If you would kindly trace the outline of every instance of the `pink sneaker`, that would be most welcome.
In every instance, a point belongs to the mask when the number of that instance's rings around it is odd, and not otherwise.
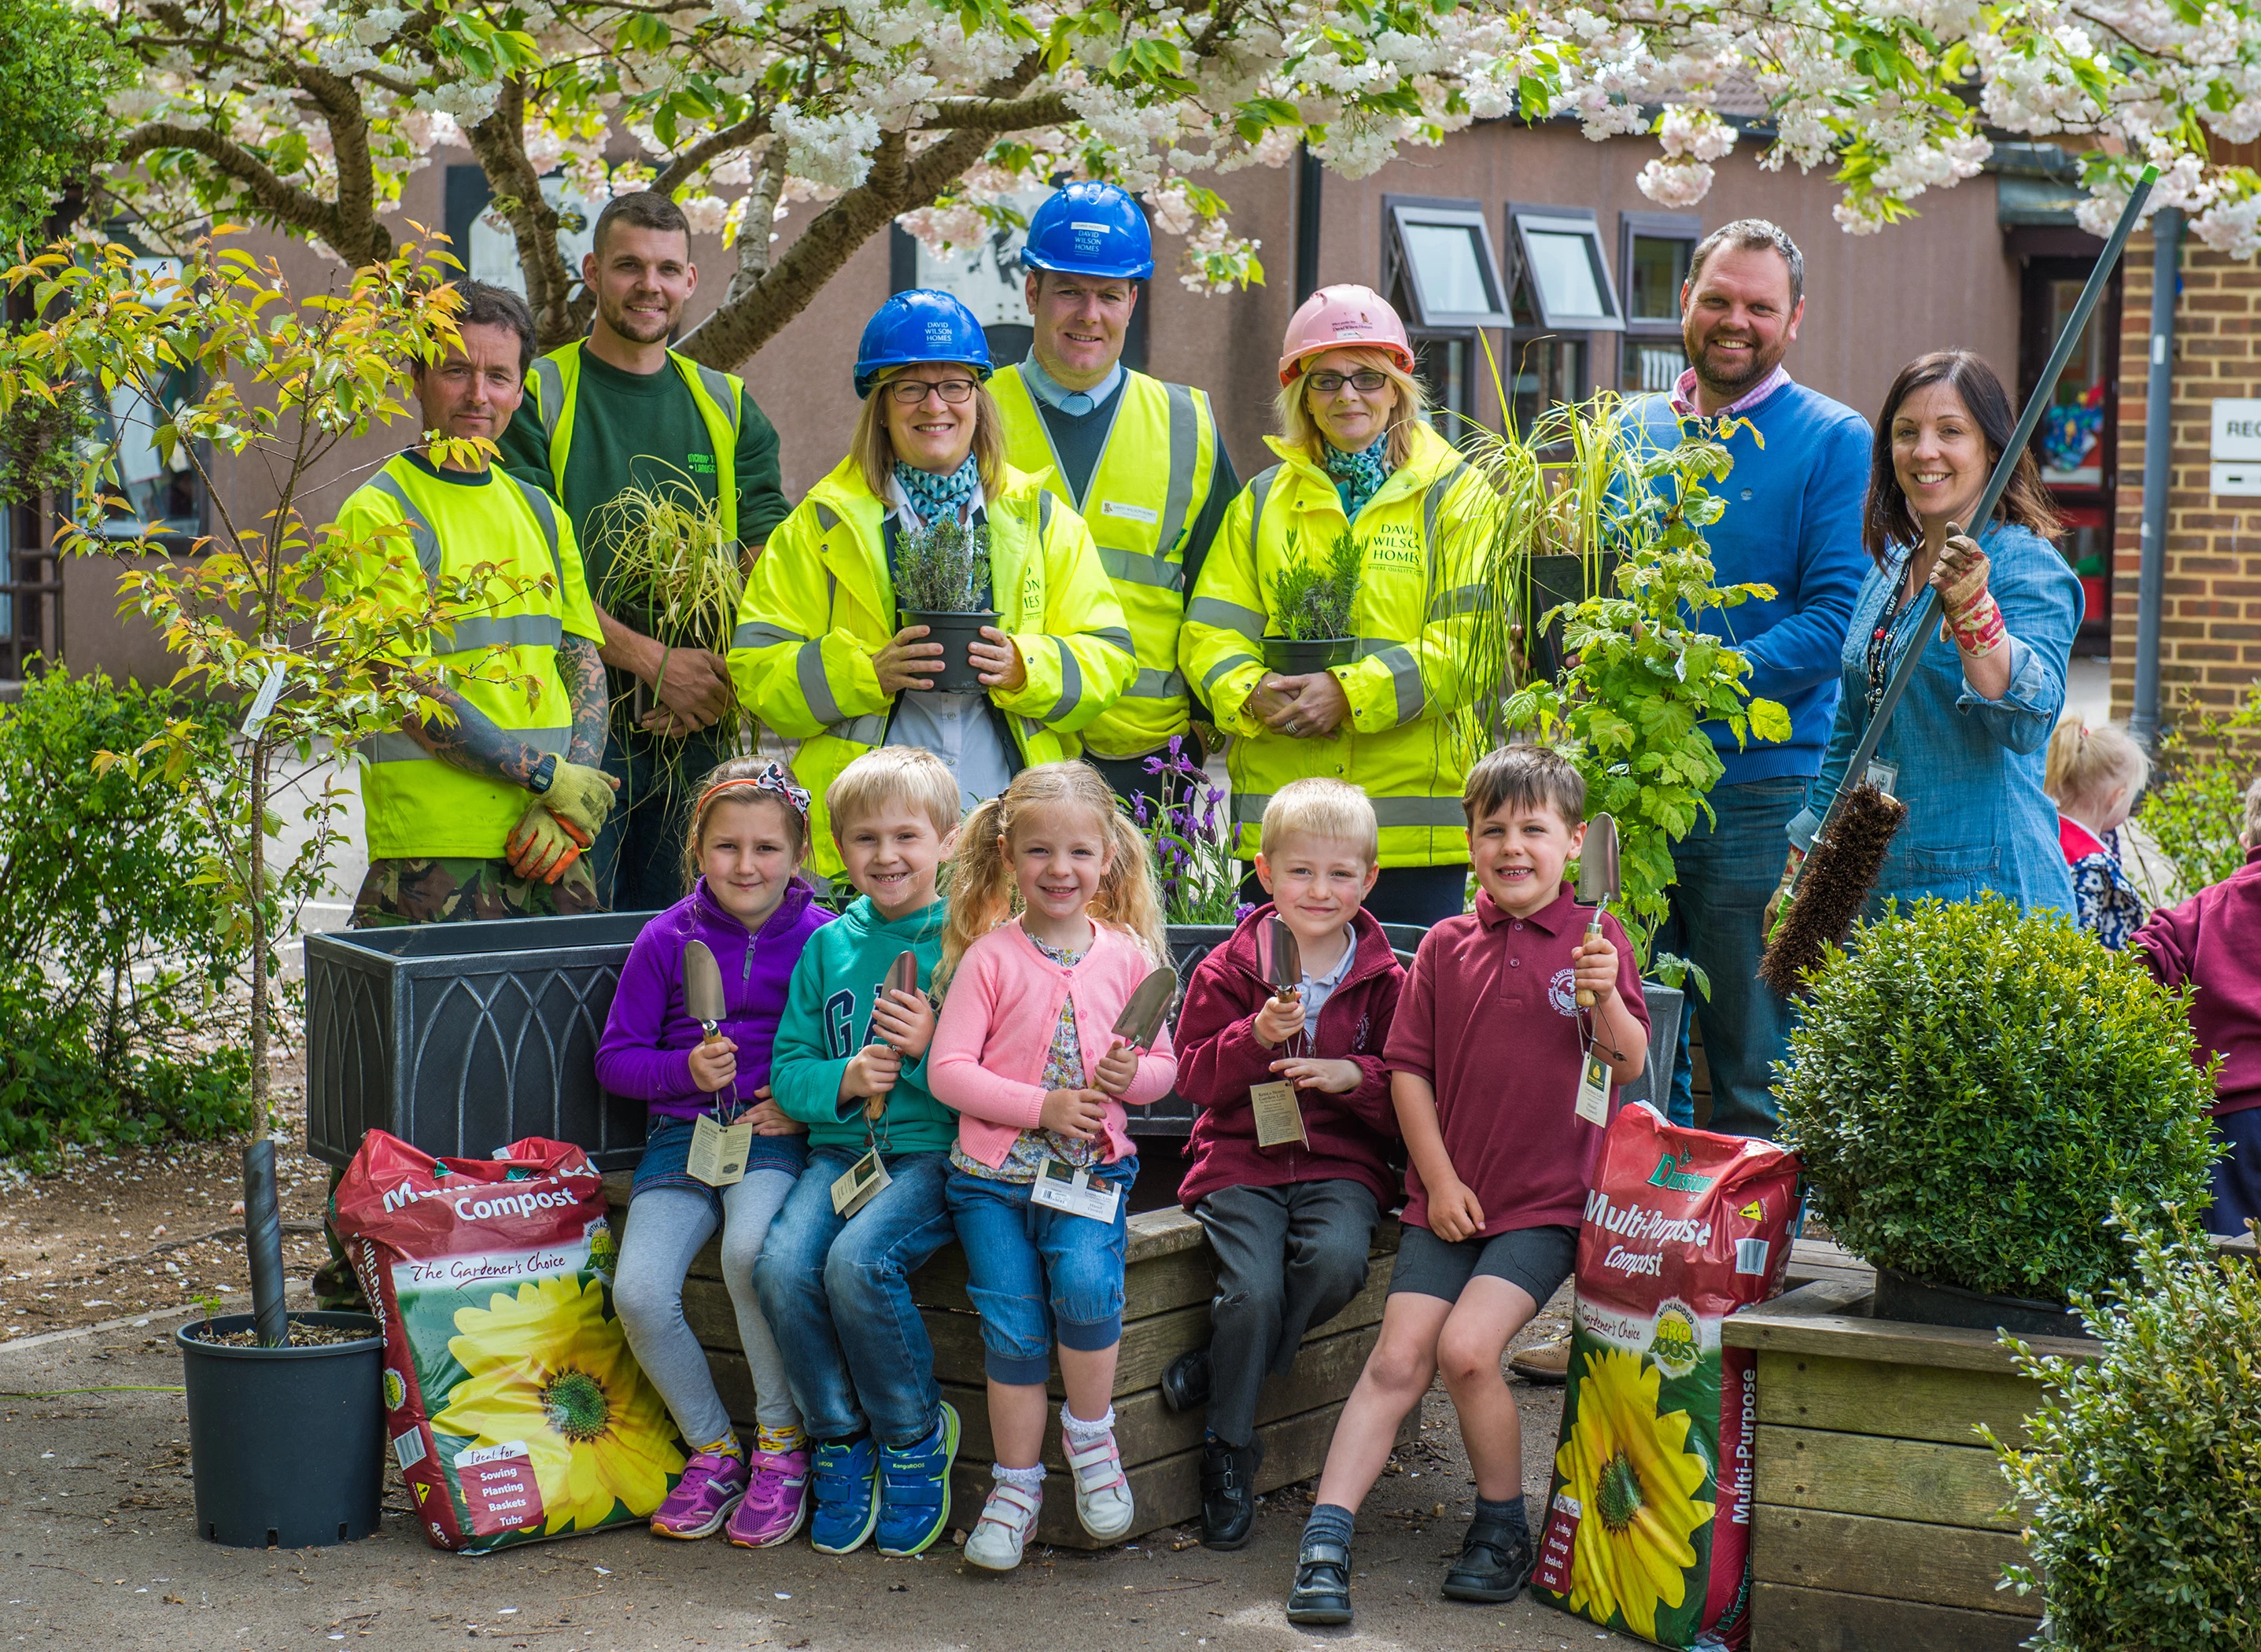
[[[797,1534],[808,1515],[811,1493],[810,1452],[805,1447],[784,1453],[753,1452],[750,1456],[750,1481],[726,1530],[726,1541],[737,1547],[761,1548],[782,1545]]]
[[[675,1489],[671,1490],[650,1519],[650,1526],[655,1535],[686,1541],[706,1538],[718,1530],[746,1496],[749,1472],[743,1457],[704,1453],[693,1455]]]

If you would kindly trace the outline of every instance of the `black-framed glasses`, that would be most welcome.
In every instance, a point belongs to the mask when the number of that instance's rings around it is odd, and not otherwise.
[[[953,406],[963,405],[971,399],[978,387],[977,380],[954,378],[939,381],[929,381],[919,379],[900,379],[890,382],[886,387],[894,400],[901,405],[915,406],[926,400],[930,393],[937,394],[945,404]]]
[[[1308,376],[1308,385],[1322,396],[1331,396],[1339,392],[1346,384],[1363,394],[1373,394],[1382,390],[1389,382],[1388,375],[1379,370],[1367,369],[1347,374],[1328,371],[1314,371]]]

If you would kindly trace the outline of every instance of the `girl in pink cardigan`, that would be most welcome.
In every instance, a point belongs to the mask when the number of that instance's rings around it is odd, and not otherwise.
[[[1135,1511],[1116,1440],[1110,1399],[1122,1330],[1128,1191],[1137,1171],[1123,1107],[1149,1104],[1170,1092],[1177,1069],[1166,1030],[1143,1058],[1110,1031],[1142,980],[1168,955],[1145,846],[1094,768],[1073,760],[1025,769],[1001,796],[978,806],[961,830],[937,988],[945,995],[927,1066],[931,1093],[961,1116],[946,1196],[970,1269],[969,1295],[981,1314],[996,1485],[964,1551],[970,1562],[1000,1571],[1016,1567],[1043,1503],[1045,1388],[1056,1335],[1066,1397],[1060,1412],[1065,1454],[1075,1483],[1079,1520],[1094,1538],[1110,1542],[1130,1531]]]

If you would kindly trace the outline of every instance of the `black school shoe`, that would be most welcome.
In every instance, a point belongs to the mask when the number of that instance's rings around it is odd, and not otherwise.
[[[1287,1600],[1286,1618],[1292,1625],[1340,1626],[1353,1621],[1348,1586],[1350,1556],[1347,1546],[1325,1538],[1305,1538],[1299,1553],[1296,1577]]]
[[[1201,1529],[1203,1546],[1213,1549],[1231,1550],[1244,1547],[1252,1536],[1255,1500],[1253,1480],[1263,1458],[1260,1445],[1254,1442],[1239,1447],[1212,1437],[1205,1440],[1200,1471],[1202,1499]]]
[[[1441,1591],[1447,1598],[1471,1603],[1504,1604],[1516,1600],[1526,1585],[1535,1563],[1535,1549],[1528,1530],[1513,1527],[1507,1521],[1479,1515],[1472,1519],[1461,1554],[1447,1572]]]
[[[1211,1383],[1211,1361],[1208,1344],[1181,1355],[1166,1368],[1159,1383],[1164,1404],[1173,1411],[1181,1413],[1203,1407],[1209,1399]]]

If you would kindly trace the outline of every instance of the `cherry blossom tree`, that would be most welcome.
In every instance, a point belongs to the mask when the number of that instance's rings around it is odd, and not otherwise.
[[[1484,118],[1574,119],[1590,138],[1653,132],[1661,146],[1640,181],[1652,199],[1678,206],[1702,199],[1717,162],[1749,137],[1719,112],[1757,91],[1771,111],[1762,166],[1835,167],[1845,229],[1870,233],[1908,214],[1916,198],[1976,174],[1999,133],[2063,137],[2085,152],[2092,228],[2107,225],[2145,160],[2164,169],[2151,204],[2184,207],[2202,240],[2240,256],[2256,251],[2261,178],[2207,160],[2210,137],[2240,143],[2261,134],[2261,4],[2251,0],[94,0],[145,73],[112,106],[123,131],[96,209],[130,208],[156,240],[225,216],[305,235],[355,266],[390,255],[401,181],[445,145],[466,145],[484,170],[549,344],[582,330],[590,304],[559,251],[560,215],[540,181],[560,169],[586,198],[645,186],[674,193],[700,230],[723,232],[736,258],[725,298],[685,347],[713,365],[742,363],[779,331],[870,237],[894,220],[937,245],[971,243],[1011,216],[1008,196],[1066,174],[1112,177],[1140,194],[1178,248],[1179,278],[1205,291],[1261,277],[1255,244],[1234,233],[1226,198],[1236,169],[1286,163],[1301,144],[1349,178]],[[793,212],[808,214],[795,237],[776,228]]]

